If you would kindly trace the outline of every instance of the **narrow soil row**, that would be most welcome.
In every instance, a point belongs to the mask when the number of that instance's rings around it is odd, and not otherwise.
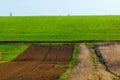
[[[68,64],[72,57],[73,53],[73,49],[74,49],[72,45],[53,46],[44,46],[36,45],[32,45],[27,49],[20,55],[12,61],[7,63],[1,64],[0,65],[0,80],[57,80],[60,75],[64,72],[65,72],[66,67],[54,67],[58,64]]]

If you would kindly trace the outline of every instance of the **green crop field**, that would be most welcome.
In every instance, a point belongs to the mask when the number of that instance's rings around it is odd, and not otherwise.
[[[13,16],[15,17],[0,17],[0,41],[67,41],[84,40],[120,40],[120,16],[30,16],[32,17],[28,16],[25,17],[21,16],[17,17]]]

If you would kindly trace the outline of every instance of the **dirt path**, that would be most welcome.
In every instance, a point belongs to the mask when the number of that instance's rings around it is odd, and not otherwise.
[[[57,80],[58,77],[65,71],[66,67],[55,67],[57,63],[58,64],[65,64],[69,63],[70,59],[71,60],[73,52],[73,46],[69,45],[57,46],[44,46],[36,45],[32,45],[27,49],[20,55],[15,59],[12,61],[8,63],[1,64],[0,67],[0,80]]]
[[[95,53],[95,51],[91,48],[87,46],[84,44],[80,44],[78,58],[76,63],[67,79],[68,80],[120,80],[120,79],[112,74],[106,70],[104,65],[100,64],[98,58]]]
[[[88,77],[91,72],[92,72],[91,68],[91,64],[89,60],[90,53],[88,49],[85,44],[81,44],[79,49],[79,53],[78,57],[77,62],[70,75],[68,78],[68,80],[88,80]]]

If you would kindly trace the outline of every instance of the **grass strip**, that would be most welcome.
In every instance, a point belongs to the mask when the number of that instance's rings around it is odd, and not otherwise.
[[[0,60],[3,62],[8,62],[14,59],[15,58],[21,53],[28,47],[28,45],[22,44],[18,45],[20,44],[0,44],[0,48],[1,56],[2,59]]]
[[[67,66],[68,66],[68,68],[65,73],[64,73],[60,76],[58,80],[66,80],[72,69],[76,62],[78,55],[78,45],[76,43],[74,50],[74,52],[72,58],[70,62]]]

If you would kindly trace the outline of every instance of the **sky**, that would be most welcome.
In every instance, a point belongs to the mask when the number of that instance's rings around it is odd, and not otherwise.
[[[14,16],[31,16],[35,15],[33,16],[48,15],[120,15],[120,0],[0,0],[0,16],[9,16],[11,11]]]

